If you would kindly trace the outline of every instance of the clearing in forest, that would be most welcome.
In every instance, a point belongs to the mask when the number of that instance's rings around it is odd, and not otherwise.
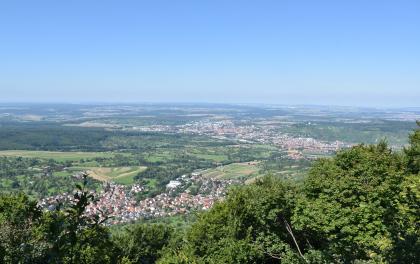
[[[71,152],[49,151],[42,151],[20,150],[5,150],[0,152],[0,156],[18,157],[33,158],[49,159],[53,159],[57,161],[77,161],[81,159],[89,159],[99,157],[113,157],[115,154],[111,152]]]
[[[228,165],[220,166],[216,168],[206,170],[202,172],[203,177],[226,179],[249,178],[254,177],[258,175],[259,168],[258,166],[259,162],[244,162],[242,163],[233,163]]]
[[[145,170],[148,167],[138,166],[131,167],[91,167],[85,168],[90,177],[102,181],[111,181],[120,184],[130,184],[134,183],[134,177],[139,173]]]

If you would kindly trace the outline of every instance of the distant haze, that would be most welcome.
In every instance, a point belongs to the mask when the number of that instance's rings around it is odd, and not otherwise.
[[[420,1],[374,1],[217,1],[49,1],[4,1],[0,5],[0,102],[188,102],[310,104],[397,107],[420,106]]]

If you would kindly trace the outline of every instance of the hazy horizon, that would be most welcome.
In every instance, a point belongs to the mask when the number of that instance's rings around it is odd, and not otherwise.
[[[243,103],[221,102],[177,101],[89,101],[75,101],[71,102],[61,101],[0,101],[0,106],[4,106],[11,105],[9,106],[28,105],[40,105],[38,106],[47,105],[73,105],[78,106],[82,105],[91,106],[107,106],[105,105],[116,106],[131,105],[136,106],[149,105],[154,106],[159,105],[178,106],[192,106],[196,105],[209,106],[229,106],[236,107],[234,106],[257,107],[300,108],[351,108],[360,109],[383,110],[404,110],[411,111],[409,110],[420,111],[420,106],[388,106],[372,105],[368,106],[364,105],[350,105],[328,104],[292,104],[270,103]]]

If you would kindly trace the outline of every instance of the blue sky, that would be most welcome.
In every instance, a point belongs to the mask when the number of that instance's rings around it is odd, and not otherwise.
[[[420,1],[365,1],[352,0],[346,1],[244,1],[178,1],[174,0],[132,1],[85,0],[81,1],[33,1],[0,1],[0,101],[67,102],[207,102],[352,105],[361,106],[420,106]]]

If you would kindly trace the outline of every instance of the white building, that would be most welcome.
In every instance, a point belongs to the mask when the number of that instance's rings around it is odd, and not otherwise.
[[[171,180],[166,186],[167,189],[171,189],[176,188],[181,185],[181,182],[175,180]]]

